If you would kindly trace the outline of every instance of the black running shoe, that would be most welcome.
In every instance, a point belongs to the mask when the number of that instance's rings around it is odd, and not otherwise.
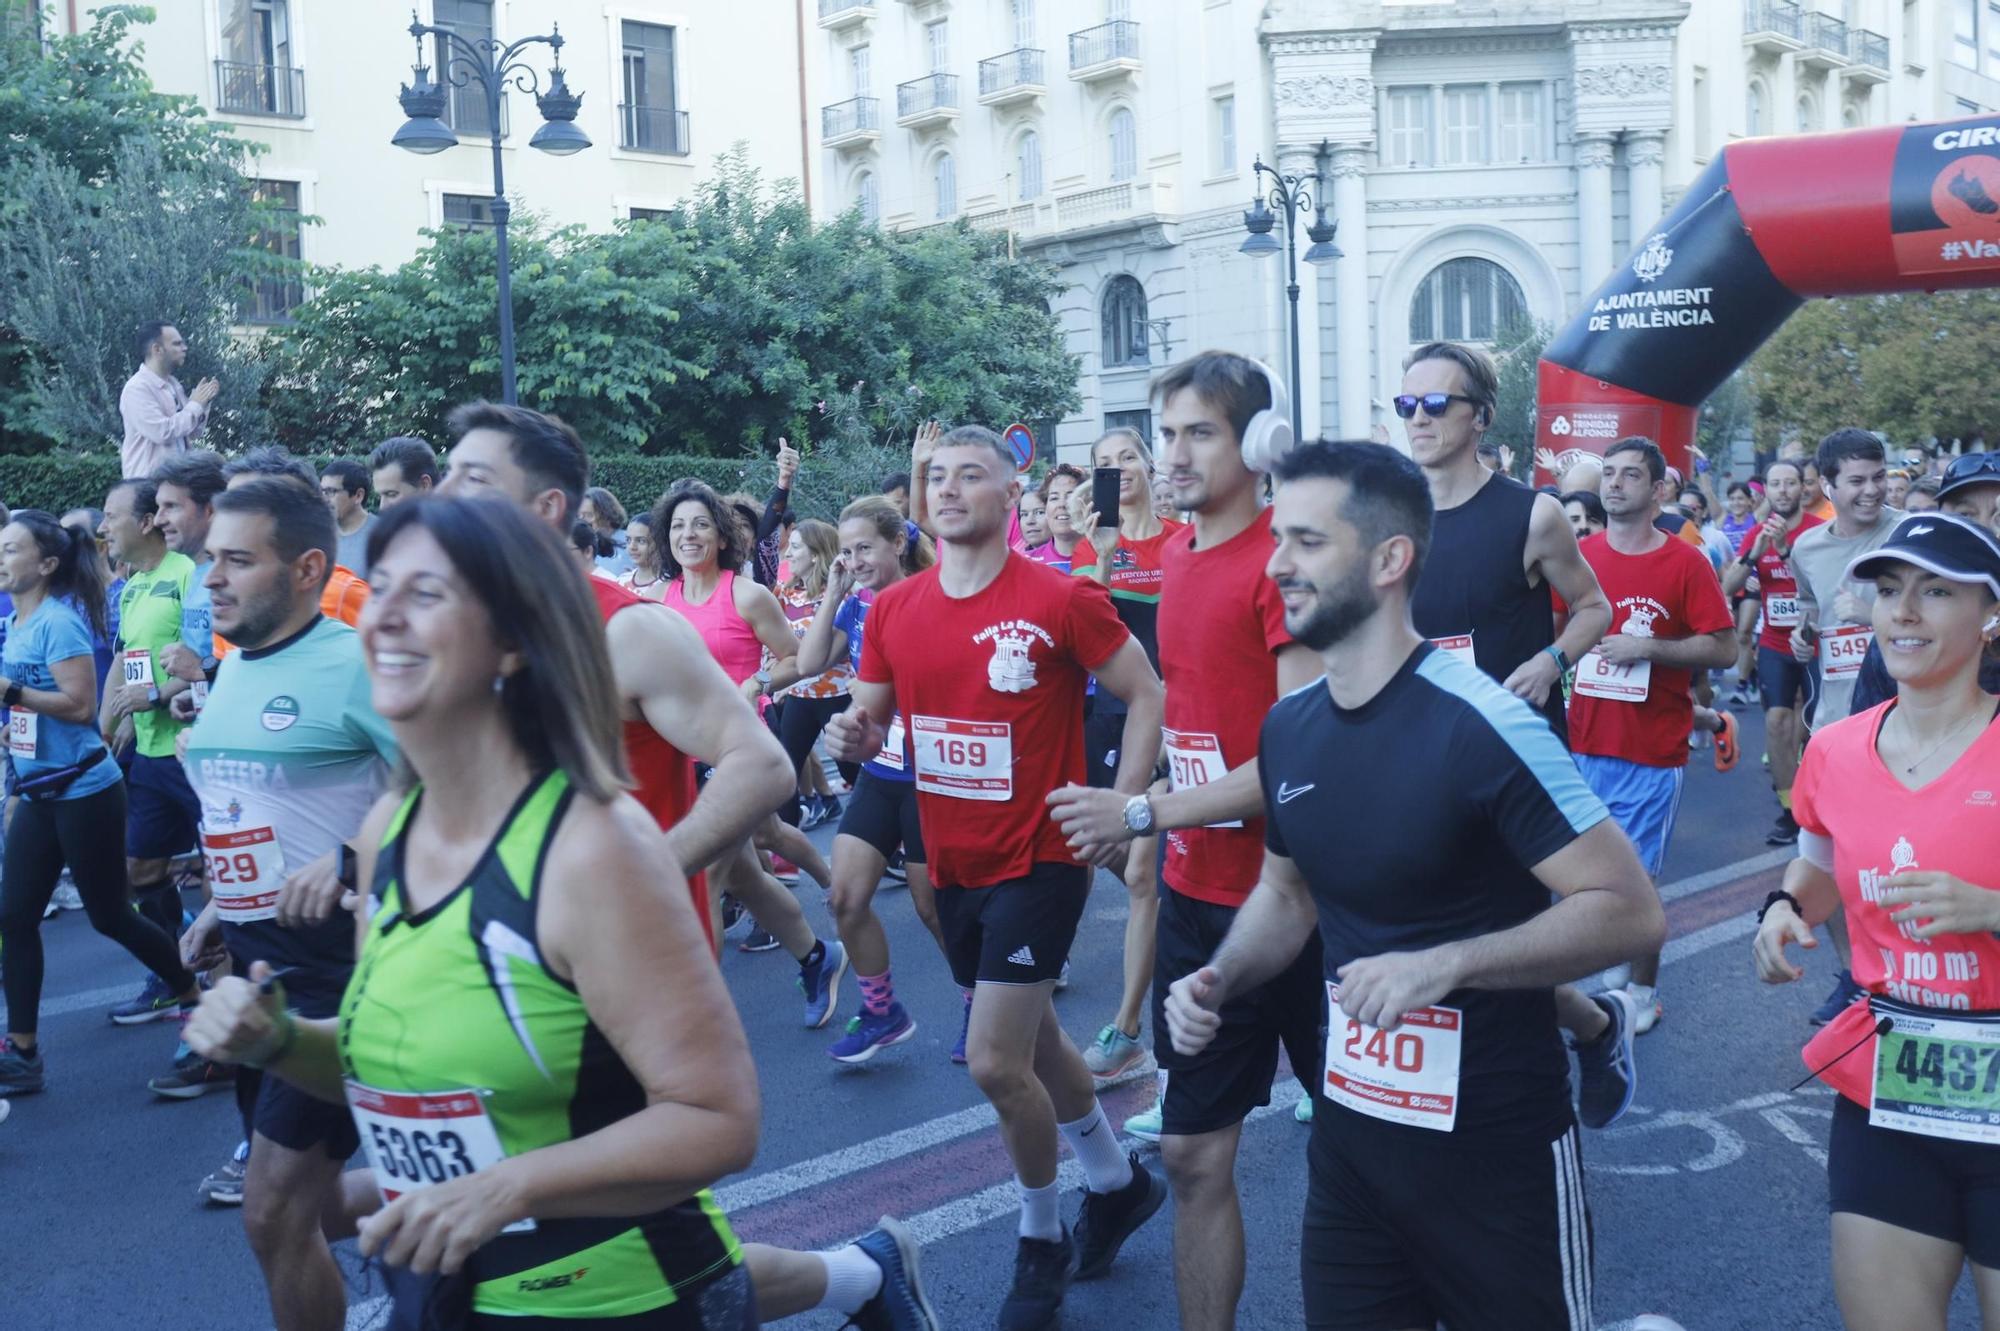
[[[1060,1241],[1053,1242],[1024,1237],[1018,1239],[1015,1280],[1001,1308],[997,1331],[1042,1331],[1057,1325],[1064,1296],[1077,1270],[1077,1248],[1067,1229]]]
[[[1078,1256],[1078,1268],[1074,1278],[1080,1282],[1099,1278],[1106,1273],[1125,1241],[1160,1208],[1167,1195],[1166,1183],[1142,1164],[1135,1152],[1128,1155],[1134,1175],[1124,1188],[1109,1194],[1086,1191],[1073,1229]]]
[[[31,1053],[23,1050],[4,1036],[0,1036],[0,1093],[18,1095],[39,1092],[45,1089],[46,1081],[44,1062],[38,1048]]]
[[[1790,845],[1797,842],[1800,828],[1789,810],[1782,810],[1772,828],[1765,838],[1767,844],[1774,846]]]

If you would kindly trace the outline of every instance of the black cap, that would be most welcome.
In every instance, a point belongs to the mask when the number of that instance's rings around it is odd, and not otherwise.
[[[1941,478],[1936,497],[1941,501],[1956,491],[1982,484],[2000,485],[2000,453],[1981,452],[1961,455],[1950,462]]]
[[[1884,545],[1858,555],[1845,570],[1848,578],[1870,579],[1882,571],[1880,566],[1891,561],[1907,563],[1953,582],[1984,584],[2000,599],[2000,542],[1989,529],[1955,515],[1931,511],[1905,516],[1897,525]]]

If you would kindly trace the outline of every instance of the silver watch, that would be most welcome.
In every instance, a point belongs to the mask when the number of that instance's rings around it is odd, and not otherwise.
[[[1152,832],[1154,825],[1154,816],[1148,795],[1143,793],[1130,798],[1124,806],[1123,819],[1126,828],[1136,835],[1142,836]]]

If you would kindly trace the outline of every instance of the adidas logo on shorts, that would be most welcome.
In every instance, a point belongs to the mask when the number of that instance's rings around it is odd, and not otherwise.
[[[1036,963],[1031,951],[1027,945],[1023,945],[1010,955],[1007,959],[1010,964],[1033,967]]]

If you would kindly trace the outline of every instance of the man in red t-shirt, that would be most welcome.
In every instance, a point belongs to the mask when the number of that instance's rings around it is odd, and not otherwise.
[[[1258,880],[1263,861],[1263,797],[1256,764],[1260,726],[1278,697],[1323,675],[1320,658],[1285,632],[1283,598],[1265,570],[1273,547],[1270,510],[1261,506],[1262,478],[1243,461],[1240,439],[1253,415],[1272,406],[1264,369],[1242,356],[1209,351],[1171,368],[1158,381],[1160,464],[1179,510],[1192,512],[1192,527],[1175,530],[1163,546],[1156,630],[1165,694],[1165,740],[1171,790],[1148,800],[1152,828],[1166,837],[1152,988],[1154,1054],[1165,1073],[1160,1105],[1126,1122],[1127,1132],[1157,1138],[1176,1200],[1174,1258],[1181,1327],[1194,1331],[1233,1328],[1244,1281],[1244,1235],[1233,1171],[1242,1122],[1253,1108],[1268,1103],[1281,1044],[1289,1053],[1294,1074],[1310,1088],[1321,1059],[1321,956],[1310,946],[1278,977],[1223,1004],[1221,1033],[1199,1056],[1176,1055],[1161,1011],[1169,985],[1208,964]],[[1122,794],[1069,785],[1050,796],[1051,815],[1076,844],[1129,835]]]
[[[972,1077],[996,1109],[1023,1200],[1015,1275],[999,1324],[1038,1328],[1055,1319],[1070,1280],[1102,1275],[1122,1243],[1164,1200],[1166,1185],[1122,1151],[1095,1095],[1091,1073],[1057,1021],[1050,997],[1088,897],[1092,864],[1109,864],[1124,852],[1122,840],[1083,848],[1081,864],[1043,809],[1050,791],[1083,780],[1082,708],[1087,674],[1128,704],[1117,788],[1139,805],[1158,753],[1161,706],[1159,679],[1100,587],[1034,562],[1006,547],[1007,518],[1021,490],[1012,453],[992,431],[969,425],[945,434],[928,461],[926,496],[937,533],[952,545],[949,561],[882,591],[871,610],[851,707],[824,732],[833,757],[860,763],[878,754],[894,712],[905,717],[921,822],[949,964],[959,986],[974,990],[966,1049]],[[1057,1212],[1057,1131],[1080,1159],[1088,1187],[1073,1238]]]
[[[1767,468],[1764,486],[1772,508],[1765,522],[1745,536],[1736,560],[1723,574],[1724,595],[1734,595],[1754,573],[1762,603],[1763,626],[1758,639],[1757,660],[1758,683],[1766,715],[1766,742],[1771,777],[1781,810],[1767,841],[1774,845],[1795,843],[1798,829],[1790,810],[1791,790],[1802,745],[1801,713],[1809,670],[1791,655],[1791,633],[1802,617],[1797,585],[1787,562],[1798,534],[1822,521],[1803,509],[1803,474],[1797,462],[1779,459]]]
[[[1654,523],[1666,479],[1665,457],[1651,440],[1635,436],[1617,441],[1603,455],[1602,497],[1608,527],[1579,546],[1614,609],[1610,633],[1577,663],[1569,720],[1571,747],[1581,774],[1633,842],[1648,873],[1657,880],[1681,801],[1694,710],[1691,689],[1693,671],[1724,668],[1735,659],[1734,630],[1726,599],[1705,554],[1659,531]],[[1660,957],[1656,953],[1633,959],[1630,984],[1624,988],[1637,1034],[1648,1032],[1661,1014],[1656,991]]]

